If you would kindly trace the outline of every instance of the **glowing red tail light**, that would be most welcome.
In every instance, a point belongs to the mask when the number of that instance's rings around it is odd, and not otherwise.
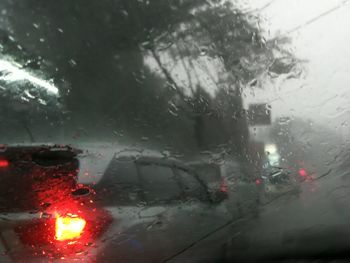
[[[256,185],[259,185],[263,182],[259,179],[256,179],[255,182]]]
[[[55,228],[55,239],[59,241],[62,241],[75,239],[80,237],[83,232],[86,225],[86,220],[80,217],[72,216],[66,216],[62,217],[57,215],[56,219]]]
[[[299,168],[299,175],[302,177],[306,177],[307,175],[307,173],[305,169],[301,168],[300,170]]]
[[[0,168],[5,168],[9,166],[9,161],[5,159],[0,159]]]
[[[228,191],[228,184],[226,179],[224,178],[221,179],[220,187],[220,191],[224,193],[227,193]]]

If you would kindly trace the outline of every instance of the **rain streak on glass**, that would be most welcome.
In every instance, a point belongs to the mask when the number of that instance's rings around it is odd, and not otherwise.
[[[0,262],[76,261],[99,262],[269,262],[276,259],[348,260],[349,229],[349,114],[348,29],[350,6],[349,0],[222,0],[179,0],[59,1],[7,0],[0,3]]]

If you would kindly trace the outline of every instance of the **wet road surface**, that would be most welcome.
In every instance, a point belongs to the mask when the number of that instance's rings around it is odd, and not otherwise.
[[[258,218],[248,215],[225,226],[194,244],[189,248],[170,260],[170,262],[193,262],[194,258],[196,262],[229,261],[258,260],[311,259],[341,256],[349,249],[350,235],[350,172],[346,170],[339,172],[331,172],[324,170],[320,177],[313,180],[307,180],[302,183],[301,191],[298,195],[289,193],[277,197],[262,205],[260,214]]]

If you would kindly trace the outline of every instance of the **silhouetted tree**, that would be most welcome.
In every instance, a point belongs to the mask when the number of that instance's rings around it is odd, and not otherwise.
[[[9,33],[20,47],[40,57],[40,63],[33,61],[25,63],[28,68],[40,67],[48,76],[52,76],[55,82],[60,88],[61,102],[65,107],[64,128],[69,131],[80,127],[97,136],[111,137],[111,130],[123,131],[133,137],[152,137],[162,135],[165,142],[173,143],[177,146],[192,147],[193,143],[187,133],[194,130],[196,144],[201,147],[205,139],[203,134],[216,134],[220,137],[233,140],[233,144],[244,144],[242,138],[247,138],[247,125],[242,109],[241,90],[246,83],[269,71],[279,74],[285,73],[275,64],[277,60],[275,49],[283,50],[275,42],[266,44],[250,17],[227,2],[223,4],[216,1],[192,0],[163,0],[141,1],[137,0],[61,1],[52,0],[42,1],[30,0],[26,1],[8,0],[7,18],[11,27]],[[204,55],[217,61],[223,65],[218,71],[222,83],[217,88],[216,94],[228,94],[217,99],[220,103],[214,102],[214,97],[206,96],[208,104],[205,113],[197,110],[202,105],[198,81],[192,80],[191,75],[196,69],[194,61]],[[186,67],[189,85],[185,86],[174,77],[169,68],[162,59],[166,56],[173,57],[173,63],[183,62]],[[218,116],[209,121],[220,123],[227,128],[215,131],[215,126],[206,124],[203,115]],[[156,73],[146,60],[151,56],[161,71]],[[221,104],[230,105],[221,113],[216,109]],[[283,60],[289,65],[288,71],[292,68],[294,61]],[[234,136],[227,136],[231,128]],[[222,85],[224,90],[220,91]]]

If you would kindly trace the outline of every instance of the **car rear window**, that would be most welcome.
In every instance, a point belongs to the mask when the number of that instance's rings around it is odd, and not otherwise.
[[[199,179],[201,180],[210,187],[215,185],[219,183],[221,180],[221,173],[220,168],[218,165],[212,164],[202,163],[204,164],[199,164],[191,165],[191,167],[195,170],[198,175]]]
[[[122,205],[132,205],[136,204],[140,201],[139,192],[139,183],[136,166],[133,161],[129,161],[125,162],[116,160],[113,160],[110,165],[100,181],[94,186],[95,191],[104,196],[100,199],[105,203],[117,204]]]
[[[203,185],[196,179],[194,175],[188,173],[188,172],[181,170],[176,170],[180,178],[182,184],[183,190],[187,199],[194,199],[202,201],[210,201],[209,198],[208,193],[204,185]]]
[[[142,185],[144,197],[146,202],[168,201],[172,201],[177,200],[181,198],[182,191],[180,187],[179,183],[176,179],[172,169],[170,167],[151,164],[149,165],[139,165],[139,169],[142,180]]]

